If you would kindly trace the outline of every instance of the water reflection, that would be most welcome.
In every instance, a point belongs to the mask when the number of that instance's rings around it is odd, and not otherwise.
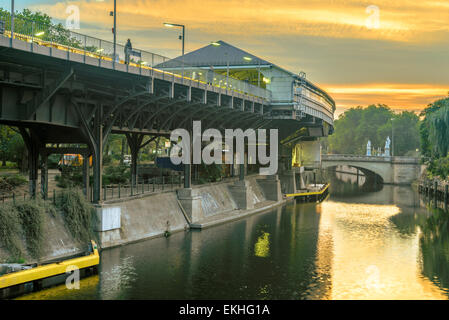
[[[259,257],[268,257],[269,255],[269,248],[270,244],[269,239],[270,234],[266,232],[263,232],[263,235],[260,236],[257,241],[255,245],[254,252],[255,250],[255,255]]]
[[[381,299],[447,299],[449,295],[449,244],[447,212],[426,207],[425,203],[410,187],[382,186],[359,188],[357,184],[335,180],[331,182],[331,197],[321,204],[300,204],[294,202],[267,213],[197,232],[177,233],[166,239],[162,238],[133,244],[101,252],[100,273],[96,285],[84,286],[75,294],[65,289],[52,289],[53,293],[29,298],[67,299],[75,298],[92,299]]]
[[[422,273],[447,294],[449,293],[449,235],[448,231],[449,225],[449,217],[447,212],[439,208],[431,209],[430,210],[432,214],[421,224],[420,244],[422,252]]]

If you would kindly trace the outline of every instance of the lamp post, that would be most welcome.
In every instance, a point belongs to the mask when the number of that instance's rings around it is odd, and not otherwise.
[[[182,59],[181,57],[182,63],[182,78],[184,75],[184,59],[185,33],[185,25],[169,23],[164,23],[164,26],[169,27],[181,27],[182,29],[182,36],[180,36],[180,41],[182,38]]]
[[[114,10],[113,14],[114,20],[114,25],[113,29],[114,33],[113,46],[113,67],[115,70],[116,53],[116,33],[117,35],[116,28],[116,0],[114,0]]]
[[[391,152],[392,154],[392,158],[394,155],[394,118],[391,118],[392,124],[392,148]]]
[[[13,44],[14,32],[14,18],[15,14],[14,5],[14,0],[11,0],[11,35],[10,44],[11,48]]]

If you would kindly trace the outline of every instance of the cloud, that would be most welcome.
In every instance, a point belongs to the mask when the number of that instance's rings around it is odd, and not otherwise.
[[[403,42],[421,42],[438,41],[442,32],[449,31],[447,4],[441,1],[411,1],[407,0],[393,1],[377,0],[376,5],[379,9],[379,29],[367,29],[367,19],[372,18],[372,13],[365,11],[370,3],[362,1],[305,1],[301,2],[288,0],[281,1],[261,0],[255,1],[243,0],[210,0],[206,2],[202,0],[129,0],[119,2],[118,8],[121,30],[151,29],[160,28],[163,18],[187,24],[191,30],[213,34],[219,33],[224,35],[237,36],[270,34],[275,35],[301,35],[331,37],[336,38],[380,39]],[[66,17],[65,9],[68,4],[77,4],[80,8],[83,22],[110,25],[111,19],[107,14],[112,8],[112,1],[60,1],[50,4],[37,4],[33,6],[47,12],[54,17],[61,19]]]
[[[180,54],[179,30],[164,28],[162,22],[173,22],[187,25],[186,52],[192,51],[216,40],[224,40],[294,72],[305,71],[308,78],[325,89],[335,98],[339,110],[358,105],[364,106],[375,103],[384,103],[398,110],[420,110],[435,99],[446,96],[449,86],[449,60],[447,56],[449,45],[449,2],[445,0],[375,0],[318,0],[308,1],[286,0],[164,0],[127,0],[118,2],[118,41],[123,44],[129,36],[136,47],[174,58]],[[81,16],[81,33],[112,40],[112,18],[108,14],[113,8],[113,0],[97,1],[91,0],[65,1],[37,0],[30,6],[63,21],[67,18],[66,9],[69,4],[79,5]],[[367,29],[367,19],[373,15],[365,9],[374,3],[379,9],[379,29]]]
[[[429,104],[434,101],[448,96],[449,92],[449,86],[445,87],[441,87],[429,84],[385,84],[387,83],[379,84],[371,83],[373,84],[354,84],[350,86],[346,85],[323,85],[323,88],[335,99],[337,107],[337,114],[341,113],[347,108],[359,106],[367,106],[373,104],[385,104],[397,111],[409,111],[418,112],[425,108]]]

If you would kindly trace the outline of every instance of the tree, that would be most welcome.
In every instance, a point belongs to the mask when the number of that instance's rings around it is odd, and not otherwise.
[[[419,148],[419,133],[418,128],[419,118],[413,112],[403,112],[399,114],[395,114],[388,106],[380,104],[378,105],[371,105],[366,108],[359,107],[349,109],[342,114],[339,119],[334,122],[335,130],[334,134],[330,136],[328,140],[330,152],[344,154],[365,154],[368,140],[370,140],[374,149],[380,148],[384,151],[385,142],[387,137],[393,140],[394,155],[404,155]]]
[[[9,154],[9,148],[11,140],[15,133],[9,126],[0,125],[0,158],[2,162],[2,166],[6,166],[6,161],[8,160]]]
[[[438,100],[428,106],[420,115],[424,118],[420,126],[421,147],[425,156],[435,159],[446,157],[449,151],[449,97]]]
[[[405,111],[401,113],[393,115],[392,121],[391,119],[384,125],[380,127],[378,131],[379,138],[382,142],[382,138],[389,136],[392,141],[392,154],[395,155],[402,156],[414,151],[420,147],[419,124],[419,117],[413,112]]]
[[[2,166],[6,166],[6,162],[9,161],[16,163],[20,168],[25,147],[23,140],[20,134],[8,126],[0,125],[0,159],[2,163]]]
[[[66,29],[61,23],[57,24],[52,23],[52,18],[47,14],[40,12],[33,12],[28,9],[23,9],[23,12],[16,11],[15,16],[14,29],[16,33],[22,34],[30,36],[33,29],[34,31],[33,37],[38,33],[42,32],[44,33],[38,37],[45,41],[49,41],[68,46],[78,48],[83,48],[83,43],[78,39],[74,37],[70,30]],[[0,15],[4,20],[6,24],[5,26],[7,30],[11,30],[11,25],[10,18],[11,16],[9,11],[2,8],[0,8]],[[97,48],[92,46],[87,48],[85,50],[96,52]]]

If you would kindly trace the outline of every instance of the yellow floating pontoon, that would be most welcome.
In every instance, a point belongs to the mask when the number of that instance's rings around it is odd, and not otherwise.
[[[19,271],[6,274],[0,277],[0,299],[9,298],[33,291],[35,291],[58,284],[63,283],[68,275],[74,270],[80,270],[80,278],[92,274],[97,273],[97,268],[100,260],[97,246],[95,242],[91,240],[91,249],[89,254],[87,255],[66,260],[42,265],[38,265],[29,269]]]
[[[317,200],[327,192],[330,185],[330,183],[327,183],[323,188],[318,191],[310,192],[304,192],[288,194],[284,195],[287,197],[304,198],[305,198],[309,196],[315,196],[315,197]]]

